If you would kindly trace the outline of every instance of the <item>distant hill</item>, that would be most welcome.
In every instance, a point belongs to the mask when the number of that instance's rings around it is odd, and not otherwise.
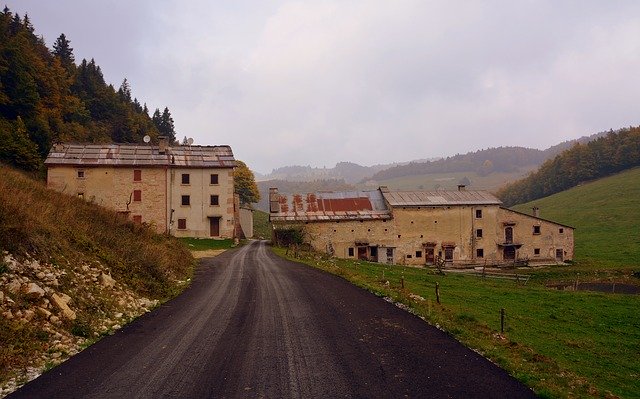
[[[278,188],[280,193],[292,194],[295,193],[304,193],[322,191],[342,191],[355,190],[354,186],[345,182],[344,180],[330,179],[320,179],[322,180],[306,181],[298,181],[276,180],[261,181],[257,182],[261,197],[260,201],[256,204],[256,208],[265,212],[269,212],[269,188],[274,187]]]
[[[637,167],[611,176],[587,183],[553,195],[513,207],[515,209],[529,214],[533,206],[539,207],[541,217],[546,218],[575,227],[575,241],[576,261],[597,263],[606,266],[627,266],[636,267],[640,266],[640,241],[638,234],[640,230],[640,168]]]
[[[340,162],[331,168],[322,168],[307,166],[301,166],[297,165],[280,167],[273,170],[270,174],[264,175],[256,173],[256,180],[276,180],[299,181],[330,180],[343,180],[347,183],[353,184],[380,171],[384,170],[397,165],[407,164],[409,162],[386,164],[381,164],[370,166],[364,166],[351,162]],[[424,159],[411,162],[425,162],[430,161],[429,159]]]
[[[534,173],[521,180],[509,184],[498,192],[498,197],[508,206],[548,196],[575,186],[581,183],[613,174],[629,168],[640,166],[640,127],[632,127],[610,132],[584,144],[579,143],[552,159],[547,161]]]

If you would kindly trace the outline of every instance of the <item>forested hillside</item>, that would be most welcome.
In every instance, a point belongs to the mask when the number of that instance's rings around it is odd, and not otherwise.
[[[605,136],[584,144],[578,143],[553,159],[545,162],[538,171],[523,179],[507,185],[498,192],[498,197],[508,206],[526,202],[551,195],[575,186],[581,183],[610,175],[640,165],[640,127],[630,127],[611,132]]]
[[[461,154],[435,161],[419,163],[413,162],[406,165],[399,165],[376,173],[369,179],[374,180],[384,180],[404,176],[408,176],[437,173],[476,172],[480,175],[487,175],[494,172],[512,172],[521,167],[540,164],[547,156],[545,152],[540,150],[521,147],[500,147],[476,151],[465,154]]]
[[[151,117],[147,106],[132,96],[131,87],[125,78],[117,90],[105,81],[100,68],[93,59],[76,64],[71,43],[64,34],[59,35],[52,49],[47,48],[43,37],[38,36],[27,15],[21,17],[6,8],[0,15],[0,161],[27,170],[39,170],[52,144],[56,142],[141,142],[146,134],[155,140],[161,133],[175,140],[174,123],[168,107],[162,112],[157,108]]]

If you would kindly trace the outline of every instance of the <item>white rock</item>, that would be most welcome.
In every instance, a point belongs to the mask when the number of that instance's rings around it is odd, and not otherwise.
[[[19,292],[21,285],[20,281],[16,279],[15,279],[8,283],[7,286],[7,290],[10,292],[15,294]]]
[[[54,293],[54,294],[51,295],[51,300],[55,307],[59,309],[64,317],[69,320],[75,320],[76,316],[75,312],[69,308],[69,307],[61,297]]]
[[[45,278],[45,273],[41,271],[36,274],[36,277],[41,280]]]
[[[31,321],[35,315],[35,312],[32,310],[28,309],[23,312],[23,318],[27,320],[27,321]]]
[[[72,302],[72,298],[68,295],[64,293],[61,293],[59,296],[67,305],[71,303]]]
[[[47,319],[53,314],[45,308],[39,307],[35,310],[42,316]]]
[[[99,280],[100,284],[106,287],[111,287],[115,285],[115,280],[109,275],[102,273],[98,276],[98,282]]]
[[[32,282],[23,287],[23,292],[27,298],[32,299],[38,299],[44,296],[45,292],[42,288],[35,283]]]

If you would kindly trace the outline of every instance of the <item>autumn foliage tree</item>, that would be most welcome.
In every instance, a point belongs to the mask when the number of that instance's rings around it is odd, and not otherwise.
[[[539,169],[525,178],[507,185],[496,194],[507,206],[526,202],[551,195],[570,188],[587,181],[604,177],[634,167],[640,166],[640,127],[631,127],[614,131],[610,131],[607,135],[584,144],[577,144],[554,158],[543,163]]]
[[[236,163],[236,167],[234,171],[234,179],[235,193],[239,195],[241,204],[246,204],[257,203],[260,199],[260,194],[256,183],[254,174],[247,166],[244,162],[237,160]]]
[[[29,19],[26,15],[22,18],[5,7],[0,17],[0,161],[20,168],[32,170],[40,168],[53,143],[70,141],[99,143],[112,142],[140,142],[146,134],[155,140],[161,133],[148,114],[148,109],[132,96],[132,89],[126,78],[118,90],[106,82],[100,68],[93,59],[89,60],[83,59],[77,66],[70,40],[62,33],[49,50],[41,37],[36,35]],[[166,107],[163,122],[173,130],[173,121]],[[34,147],[37,157],[33,157]]]

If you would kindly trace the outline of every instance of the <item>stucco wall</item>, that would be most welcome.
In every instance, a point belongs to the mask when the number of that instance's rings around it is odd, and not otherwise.
[[[240,208],[239,212],[240,220],[240,224],[243,232],[246,238],[253,238],[253,210],[245,208]]]
[[[48,169],[47,183],[48,187],[64,193],[76,196],[81,195],[88,201],[122,212],[129,211],[130,217],[141,216],[141,221],[153,225],[158,232],[166,232],[166,220],[165,216],[166,202],[166,174],[164,168],[135,168],[141,170],[141,181],[134,181],[134,168],[98,167],[89,167],[53,166]],[[134,201],[134,190],[141,190],[141,201]],[[84,177],[78,178],[78,171],[84,171]]]
[[[532,261],[555,261],[555,250],[562,247],[565,261],[573,258],[573,229],[518,213],[503,209],[496,205],[482,206],[421,207],[393,208],[393,219],[387,220],[313,222],[293,224],[280,224],[279,226],[297,226],[303,229],[306,241],[310,243],[315,250],[343,258],[358,258],[358,246],[367,247],[367,255],[371,260],[372,250],[379,262],[386,262],[386,248],[392,248],[393,264],[422,265],[426,263],[426,251],[432,247],[435,256],[445,257],[447,247],[452,249],[452,264],[480,264],[504,261],[504,248],[498,244],[505,244],[504,229],[506,223],[514,229],[513,242],[523,244],[517,251],[518,259],[528,258]],[[540,234],[533,234],[533,224],[540,225]],[[478,229],[482,229],[482,237],[477,237]],[[540,255],[533,254],[536,248],[540,249]],[[478,248],[482,250],[482,257],[478,257]]]
[[[85,167],[81,168],[61,165],[49,167],[47,180],[49,188],[72,195],[82,194],[85,200],[122,212],[128,211],[131,218],[139,216],[142,222],[152,224],[158,232],[168,232],[177,236],[200,237],[210,237],[209,217],[220,217],[220,238],[232,238],[234,232],[233,189],[233,173],[231,168],[211,169],[137,168],[123,167]],[[219,195],[219,206],[210,205],[210,195]],[[183,172],[190,175],[190,184],[182,185],[181,179]],[[190,195],[190,205],[182,206],[182,195]],[[178,229],[178,218],[186,219],[186,229]],[[210,184],[210,174],[218,174],[218,184]],[[141,170],[141,181],[134,181],[134,170]],[[134,190],[141,190],[141,201],[134,201]],[[84,172],[84,177],[78,178],[79,170]],[[167,227],[167,220],[172,222]]]
[[[232,238],[234,231],[233,178],[232,169],[206,169],[170,168],[169,212],[173,209],[173,215],[168,215],[172,222],[170,226],[171,234],[176,236],[210,238],[210,218],[220,218],[220,225],[219,238]],[[218,195],[219,200],[218,205],[210,205],[210,195]],[[210,174],[218,174],[218,184],[210,184]],[[182,205],[182,195],[190,195],[190,205]],[[186,219],[186,229],[178,229],[178,219]],[[189,184],[182,184],[182,174],[189,174]]]

